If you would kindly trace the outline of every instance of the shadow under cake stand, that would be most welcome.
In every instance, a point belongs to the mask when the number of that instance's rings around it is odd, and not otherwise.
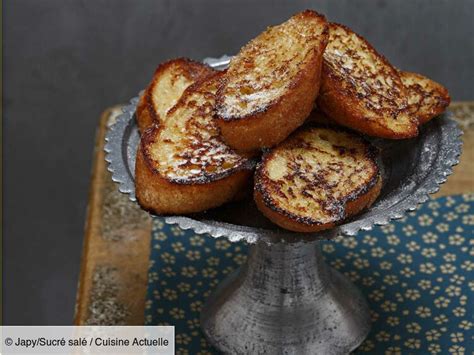
[[[411,211],[428,199],[428,195],[437,191],[457,163],[461,150],[461,131],[448,112],[422,126],[418,138],[400,141],[372,139],[372,143],[381,149],[384,184],[380,197],[370,209],[344,224],[322,233],[311,234],[293,233],[279,228],[263,217],[251,200],[233,203],[202,213],[186,216],[157,217],[168,223],[216,238],[223,237],[232,242],[245,241],[250,245],[249,255],[245,264],[222,282],[207,301],[201,313],[201,326],[207,338],[214,347],[227,354],[345,354],[358,347],[369,333],[371,324],[367,302],[357,287],[344,276],[326,264],[321,254],[320,241],[342,235],[355,236],[359,230],[369,231],[376,225],[383,225],[403,216],[406,211]],[[139,136],[134,117],[137,100],[135,97],[113,125],[108,128],[105,148],[113,181],[119,183],[119,190],[135,201],[134,180],[134,168]],[[228,64],[228,56],[220,59],[206,59],[207,63],[220,70]]]

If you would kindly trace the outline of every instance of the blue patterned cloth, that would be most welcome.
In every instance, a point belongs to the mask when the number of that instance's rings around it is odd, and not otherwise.
[[[424,204],[419,210],[396,222],[369,232],[362,232],[356,237],[345,237],[323,243],[322,249],[328,263],[348,276],[362,291],[369,301],[373,323],[371,333],[355,353],[384,354],[474,354],[474,194],[433,199]],[[207,344],[199,328],[199,316],[202,304],[213,289],[230,273],[245,261],[247,248],[244,243],[230,243],[225,238],[215,239],[182,230],[175,226],[168,226],[156,218],[153,228],[148,291],[145,319],[147,324],[176,325],[176,354],[218,354],[216,350]]]

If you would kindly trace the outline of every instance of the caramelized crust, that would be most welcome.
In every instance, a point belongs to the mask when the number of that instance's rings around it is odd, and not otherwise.
[[[400,72],[401,79],[408,92],[408,101],[410,113],[418,118],[420,124],[424,124],[433,118],[443,113],[450,103],[450,96],[446,88],[434,81],[420,74],[408,72]]]
[[[235,149],[248,151],[263,147],[270,147],[282,141],[294,130],[301,125],[311,110],[319,90],[322,56],[328,37],[327,23],[324,17],[313,11],[307,10],[294,16],[283,24],[269,28],[242,48],[237,56],[233,58],[217,95],[217,113],[218,123],[224,140]]]
[[[318,100],[318,107],[338,123],[369,135],[392,139],[398,139],[414,137],[418,134],[418,122],[410,113],[408,106],[407,93],[397,70],[363,38],[344,26],[332,23],[329,26],[329,42],[324,53],[321,90]]]
[[[197,80],[214,72],[214,70],[206,65],[184,58],[178,58],[166,62],[159,65],[155,72],[151,82],[140,98],[137,106],[136,115],[137,124],[141,133],[154,122],[159,123],[166,115],[169,109],[175,105],[183,93],[183,91]]]
[[[254,163],[247,156],[237,153],[226,145],[221,139],[213,116],[217,84],[223,73],[220,72],[200,80],[186,89],[179,101],[168,113],[160,125],[154,125],[143,133],[137,156],[135,177],[137,199],[144,208],[159,214],[183,214],[197,212],[218,206],[233,199],[246,185],[252,174]]]
[[[258,207],[264,215],[283,228],[299,232],[314,232],[330,228],[347,218],[356,214],[373,203],[380,192],[382,182],[376,160],[377,154],[375,148],[359,136],[344,130],[318,127],[304,127],[271,151],[265,154],[256,171],[255,180],[254,197]]]

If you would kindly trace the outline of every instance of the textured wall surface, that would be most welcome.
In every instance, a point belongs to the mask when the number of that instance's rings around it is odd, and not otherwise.
[[[239,47],[269,25],[281,22],[295,12],[309,8],[325,13],[330,20],[346,24],[364,36],[398,67],[428,75],[448,87],[454,100],[473,100],[474,27],[473,23],[474,1],[393,1],[385,0],[333,1],[223,1],[45,0],[11,0],[3,2],[4,88],[4,191],[4,320],[6,324],[71,324],[82,244],[83,225],[86,209],[94,133],[101,111],[108,106],[125,102],[145,86],[155,67],[160,61],[177,56],[186,56],[196,59],[235,53]]]

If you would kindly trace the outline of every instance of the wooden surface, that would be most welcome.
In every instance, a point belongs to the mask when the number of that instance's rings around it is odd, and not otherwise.
[[[464,131],[463,140],[463,152],[461,156],[460,163],[454,167],[453,175],[449,176],[447,183],[441,186],[441,190],[435,195],[435,197],[447,195],[464,193],[469,192],[474,192],[474,102],[454,102],[449,108],[454,114]]]
[[[101,118],[97,133],[88,209],[80,278],[77,295],[75,324],[84,325],[143,324],[151,228],[151,218],[135,204],[130,202],[127,196],[118,192],[117,185],[112,181],[105,162],[103,149],[105,130],[120,112],[120,106],[105,110]],[[435,196],[474,192],[474,102],[452,103],[450,109],[459,121],[465,133],[463,137],[464,146],[460,164],[454,169],[454,174],[449,177],[448,181]]]
[[[143,324],[143,316],[145,301],[151,225],[151,218],[136,205],[130,202],[127,196],[118,192],[117,185],[113,183],[104,158],[104,137],[107,127],[121,111],[117,106],[106,111],[102,115],[97,133],[87,216],[80,277],[77,296],[75,319],[75,324],[86,325],[106,325],[117,324],[136,325]]]

